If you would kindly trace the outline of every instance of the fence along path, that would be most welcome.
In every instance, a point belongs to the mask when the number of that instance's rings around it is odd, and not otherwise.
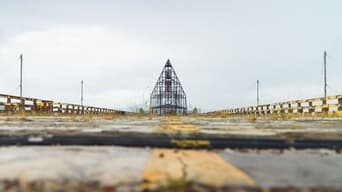
[[[342,115],[342,95],[336,95],[334,96],[323,97],[301,100],[297,100],[284,102],[280,102],[271,104],[267,104],[255,106],[245,107],[230,109],[215,111],[207,113],[209,115],[248,115],[252,114],[259,115],[282,114],[301,114],[306,115],[323,114]]]
[[[34,98],[22,97],[10,95],[0,94],[0,112],[5,113],[17,113],[21,112],[38,113],[46,114],[50,113],[73,114],[120,114],[124,115],[128,112],[112,109],[102,108],[90,106],[84,106],[76,104],[65,103],[59,102],[55,102],[50,100],[46,100]]]

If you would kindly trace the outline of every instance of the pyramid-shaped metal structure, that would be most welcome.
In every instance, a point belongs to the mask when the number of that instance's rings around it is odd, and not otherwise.
[[[150,100],[150,108],[151,112],[161,115],[168,114],[185,114],[187,111],[187,100],[186,95],[178,78],[173,67],[172,66],[170,60],[167,61],[164,67],[152,92]]]

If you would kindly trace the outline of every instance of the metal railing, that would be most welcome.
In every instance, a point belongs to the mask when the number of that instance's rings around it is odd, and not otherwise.
[[[75,104],[56,102],[50,100],[46,100],[34,98],[22,97],[10,95],[0,94],[0,112],[5,113],[17,113],[22,112],[42,114],[54,113],[69,114],[125,114],[128,112],[112,109],[102,108],[90,106],[86,106]]]
[[[281,114],[320,114],[318,113],[326,114],[333,113],[331,114],[338,113],[338,114],[342,113],[342,95],[337,95],[335,96],[331,96],[316,98],[301,100],[297,100],[284,102],[280,102],[271,104],[266,104],[255,106],[245,107],[230,109],[216,111],[205,113],[209,115],[215,114],[228,115],[247,115],[254,114],[258,115]]]

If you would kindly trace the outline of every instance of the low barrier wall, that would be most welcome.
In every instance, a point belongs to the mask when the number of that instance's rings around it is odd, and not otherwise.
[[[32,113],[43,113],[41,114],[50,113],[73,114],[125,114],[128,112],[118,110],[102,108],[89,106],[84,106],[76,104],[64,103],[60,102],[56,102],[49,100],[45,100],[34,98],[22,97],[10,95],[0,94],[0,112],[9,113],[29,112]]]
[[[310,99],[281,102],[271,104],[267,104],[256,106],[244,107],[232,109],[223,110],[215,111],[207,113],[207,114],[212,115],[214,114],[219,115],[245,115],[254,114],[258,115],[279,114],[305,114],[328,113],[342,113],[342,95],[335,95],[337,96],[332,96],[316,98]]]

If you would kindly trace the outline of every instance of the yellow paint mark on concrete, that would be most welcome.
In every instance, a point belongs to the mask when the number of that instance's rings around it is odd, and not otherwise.
[[[200,129],[197,127],[193,125],[182,122],[179,117],[175,117],[169,116],[171,117],[166,117],[162,120],[160,125],[157,127],[157,131],[163,131],[180,132],[198,132]]]
[[[210,147],[210,142],[207,140],[196,140],[182,139],[184,140],[177,139],[173,139],[172,138],[171,143],[176,145],[181,148],[191,148],[206,147]]]
[[[336,111],[336,115],[339,117],[341,117],[342,115],[342,111]]]
[[[231,185],[255,186],[255,181],[239,169],[224,160],[216,153],[207,151],[189,150],[156,149],[152,153],[151,157],[146,166],[144,173],[144,181],[145,179],[144,189],[154,189],[158,187],[167,187],[176,181],[185,183],[186,182],[192,182],[217,187]]]

